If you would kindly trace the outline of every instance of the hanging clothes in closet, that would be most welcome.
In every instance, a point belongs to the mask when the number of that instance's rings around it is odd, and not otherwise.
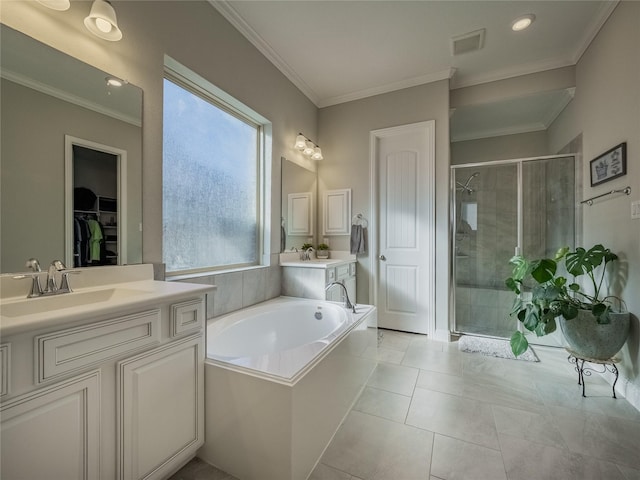
[[[104,265],[106,262],[106,253],[104,228],[100,222],[90,215],[83,215],[74,217],[74,266],[78,267],[94,265]]]

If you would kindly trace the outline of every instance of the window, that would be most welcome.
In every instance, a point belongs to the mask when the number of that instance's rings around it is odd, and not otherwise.
[[[260,263],[261,243],[261,196],[263,125],[229,105],[210,92],[212,86],[197,84],[173,72],[168,72],[164,81],[163,148],[163,255],[167,273],[182,273],[218,269],[223,267],[256,265]]]

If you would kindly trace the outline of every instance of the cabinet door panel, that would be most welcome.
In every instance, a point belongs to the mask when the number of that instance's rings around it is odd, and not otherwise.
[[[99,478],[100,424],[99,396],[100,374],[96,371],[89,374],[47,387],[17,398],[3,405],[1,411],[2,420],[1,433],[2,452],[0,477],[8,479],[62,479],[66,480]]]
[[[203,389],[204,369],[204,336],[199,334],[123,361],[118,364],[118,403],[119,479],[145,479],[164,478],[174,465],[187,460],[204,441],[204,393]]]

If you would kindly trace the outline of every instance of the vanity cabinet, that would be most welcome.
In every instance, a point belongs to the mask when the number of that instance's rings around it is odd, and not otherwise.
[[[325,263],[316,261],[312,263],[302,261],[298,262],[288,262],[283,265],[282,295],[340,302],[344,302],[344,291],[337,285],[326,291],[325,286],[332,282],[341,282],[346,286],[351,303],[356,303],[356,260],[345,260],[343,261],[329,261]]]
[[[199,286],[199,293],[113,315],[105,315],[69,326],[54,327],[3,337],[1,369],[7,392],[0,403],[2,452],[0,477],[4,479],[160,479],[168,477],[190,459],[204,442],[204,421],[205,295]]]
[[[39,479],[58,478],[67,480],[100,479],[100,371],[94,371],[29,393],[2,404],[1,414],[2,420],[2,440],[1,477],[8,480],[15,479]]]
[[[335,281],[340,282],[344,284],[347,290],[349,298],[352,303],[356,304],[356,265],[355,261],[350,263],[341,265],[334,267],[328,268],[326,276],[327,278],[326,284]],[[334,287],[326,292],[326,299],[332,301],[341,302],[345,302],[344,291],[339,287]]]
[[[164,478],[173,472],[176,464],[175,459],[181,457],[188,459],[204,442],[204,335],[198,334],[130,358],[118,363],[118,436],[119,478],[124,480]]]

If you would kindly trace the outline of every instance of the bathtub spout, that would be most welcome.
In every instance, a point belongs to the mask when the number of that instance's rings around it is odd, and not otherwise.
[[[348,294],[347,290],[345,286],[342,282],[331,282],[325,287],[325,291],[327,291],[334,286],[337,285],[341,286],[344,292],[345,298],[345,302],[344,306],[346,309],[350,309],[354,313],[356,313],[356,308],[355,304],[352,304],[348,296]]]

